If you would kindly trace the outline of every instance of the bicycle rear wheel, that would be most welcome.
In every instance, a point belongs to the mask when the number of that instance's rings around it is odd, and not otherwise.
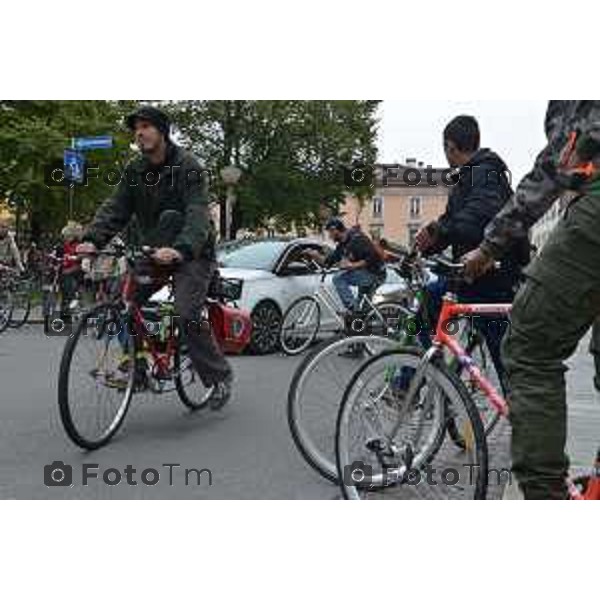
[[[83,316],[77,323],[76,330],[68,339],[63,352],[59,374],[58,397],[61,420],[70,439],[77,445],[88,450],[94,450],[107,444],[123,423],[134,392],[135,378],[135,345],[131,340],[126,342],[117,333],[126,325],[121,306],[115,305],[99,305]]]
[[[366,322],[367,332],[372,335],[385,336],[398,335],[408,319],[413,316],[403,304],[394,302],[384,302],[379,304],[373,305],[373,308],[367,313]]]
[[[0,333],[2,333],[9,325],[12,313],[13,305],[12,296],[10,292],[7,288],[0,288]]]
[[[285,313],[282,322],[280,334],[280,345],[285,354],[292,356],[300,354],[310,346],[315,340],[319,330],[320,324],[320,306],[314,297],[307,296],[299,298],[293,302]]]
[[[176,390],[181,401],[190,411],[194,411],[207,407],[212,388],[204,386],[200,377],[194,368],[185,346],[179,341],[175,352],[174,363],[175,370],[174,377]]]
[[[487,491],[487,445],[482,425],[476,408],[460,379],[441,361],[423,363],[423,353],[417,349],[404,348],[385,352],[369,360],[355,373],[346,390],[339,410],[336,431],[336,466],[342,494],[348,499],[484,499]],[[446,434],[449,419],[453,420],[467,443],[459,450]],[[415,387],[415,394],[409,394],[409,387]],[[421,376],[418,384],[412,378]]]
[[[396,346],[397,342],[390,338],[370,336],[358,336],[350,337],[343,335],[322,342],[309,352],[295,372],[288,392],[287,417],[292,438],[298,450],[308,464],[327,480],[335,482],[337,477],[334,434],[338,408],[349,380],[358,367],[366,361],[383,350]]]

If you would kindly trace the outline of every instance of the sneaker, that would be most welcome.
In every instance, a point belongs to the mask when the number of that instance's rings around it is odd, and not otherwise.
[[[232,393],[233,375],[229,374],[224,380],[215,384],[211,392],[208,400],[211,410],[215,411],[220,410],[226,405],[231,398]]]
[[[107,387],[122,391],[126,390],[129,384],[129,377],[122,372],[111,372],[113,371],[104,373],[104,383]]]
[[[123,354],[118,363],[118,364],[117,368],[119,372],[124,373],[128,373],[131,367],[131,359],[129,355],[127,354]]]

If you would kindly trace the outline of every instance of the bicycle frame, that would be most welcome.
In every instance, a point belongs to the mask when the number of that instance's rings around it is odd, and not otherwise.
[[[460,317],[469,316],[473,317],[482,316],[508,316],[512,307],[512,304],[468,304],[458,303],[455,294],[449,293],[444,296],[442,307],[433,340],[433,345],[436,350],[446,346],[449,350],[477,384],[497,411],[504,416],[508,416],[508,405],[505,399],[482,373],[477,364],[467,353],[454,336],[446,331],[447,325]]]
[[[329,290],[325,284],[324,279],[323,279],[318,289],[314,293],[314,297],[318,302],[326,307],[333,316],[341,327],[345,326],[343,320],[338,313],[340,309],[340,303]]]
[[[509,408],[507,401],[494,386],[482,373],[477,364],[451,334],[446,331],[447,324],[455,320],[459,317],[470,316],[474,317],[499,315],[507,316],[512,308],[512,304],[464,304],[458,302],[455,294],[449,293],[444,297],[439,320],[437,326],[432,348],[427,352],[421,365],[410,386],[409,394],[413,393],[413,386],[415,390],[421,379],[427,364],[445,347],[454,355],[461,365],[470,375],[495,409],[504,416],[508,416]],[[589,486],[585,493],[581,493],[572,480],[567,479],[567,487],[571,499],[581,500],[588,499],[600,499],[600,453],[599,451],[595,473],[591,475]]]
[[[149,338],[145,333],[144,317],[141,308],[135,300],[135,293],[137,289],[137,285],[132,267],[128,261],[128,270],[121,283],[120,290],[121,298],[125,306],[125,312],[133,317],[133,330],[132,335],[139,336],[145,343],[140,349],[144,349],[150,352],[154,366],[157,370],[158,374],[164,374],[169,372],[169,364],[172,357],[174,357],[177,343],[171,326],[167,339],[165,349],[160,349],[155,339]]]
[[[313,295],[314,299],[320,304],[324,305],[329,311],[336,321],[339,327],[343,329],[345,325],[344,319],[338,314],[342,308],[340,299],[330,291],[325,284],[325,279],[327,275],[333,272],[333,271],[323,269],[317,265],[321,273],[321,283]],[[365,307],[376,312],[379,319],[385,323],[383,315],[378,311],[377,307],[371,300],[367,294],[362,294],[359,299],[359,310],[362,311]]]

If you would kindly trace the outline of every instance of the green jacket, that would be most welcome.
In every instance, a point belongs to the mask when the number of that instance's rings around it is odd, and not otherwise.
[[[571,132],[576,132],[578,136],[577,151],[588,160],[600,161],[600,101],[594,100],[550,101],[547,112],[545,126],[548,144],[539,155],[531,172],[520,182],[513,197],[498,214],[486,229],[486,235],[481,247],[490,255],[500,258],[515,241],[526,239],[530,228],[545,214],[557,199],[567,191],[574,190],[584,193],[593,192],[597,182],[593,180],[585,183],[562,172],[560,167],[562,155]]]
[[[174,209],[184,214],[184,225],[171,246],[180,252],[186,260],[214,257],[215,235],[210,223],[207,194],[207,172],[203,170],[193,155],[178,146],[169,144],[165,164],[158,168],[153,168],[143,156],[129,164],[124,173],[113,197],[104,202],[97,212],[83,239],[92,242],[98,247],[103,247],[129,224],[135,215],[140,245],[161,246],[166,243],[161,240],[157,226],[161,212]]]

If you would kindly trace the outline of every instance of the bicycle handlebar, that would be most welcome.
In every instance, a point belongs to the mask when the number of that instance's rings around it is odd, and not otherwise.
[[[456,263],[442,255],[427,258],[423,258],[419,253],[413,252],[406,257],[401,263],[394,267],[404,279],[416,276],[422,277],[425,269],[427,269],[436,274],[456,279],[464,278],[465,263]],[[501,266],[501,262],[494,262],[494,269],[499,269]]]

